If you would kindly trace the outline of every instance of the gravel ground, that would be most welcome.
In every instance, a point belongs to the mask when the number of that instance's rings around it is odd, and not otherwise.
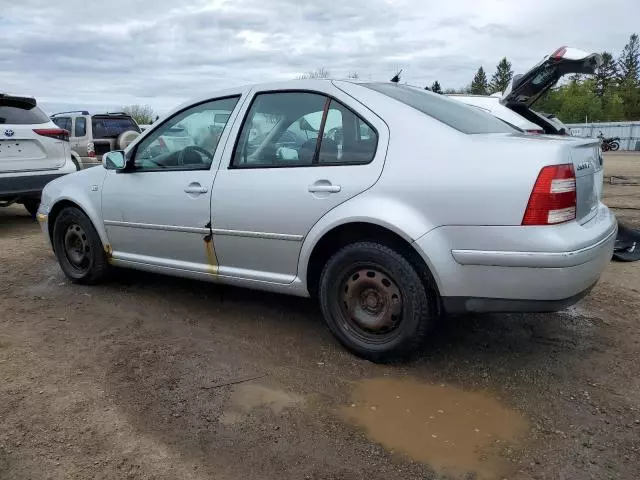
[[[611,263],[598,287],[578,306],[559,314],[470,316],[442,321],[419,358],[409,364],[381,366],[357,359],[339,347],[324,326],[317,308],[311,301],[139,273],[123,271],[107,284],[88,288],[70,284],[61,273],[36,224],[17,206],[0,211],[0,479],[178,479],[637,479],[640,468],[640,264]],[[629,196],[612,186],[606,194],[639,208],[637,189],[628,186]],[[638,221],[637,210],[626,210],[631,221]]]

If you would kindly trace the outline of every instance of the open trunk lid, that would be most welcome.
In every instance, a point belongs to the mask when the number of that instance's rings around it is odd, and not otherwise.
[[[504,93],[501,100],[504,105],[513,104],[524,104],[530,107],[542,94],[555,85],[562,76],[573,74],[593,74],[602,63],[602,57],[596,53],[589,53],[578,49],[567,47],[561,47],[553,53],[545,58],[525,74],[515,76],[511,84]]]

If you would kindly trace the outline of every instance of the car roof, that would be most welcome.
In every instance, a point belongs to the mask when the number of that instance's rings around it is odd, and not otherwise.
[[[205,102],[211,99],[229,96],[244,95],[254,90],[265,91],[307,90],[315,91],[316,90],[321,91],[327,89],[329,85],[342,82],[355,84],[370,83],[376,82],[366,82],[338,79],[295,79],[291,80],[279,81],[248,84],[226,89],[211,91],[197,97],[189,99],[176,107],[166,114],[164,118],[173,115],[177,112],[195,104]]]

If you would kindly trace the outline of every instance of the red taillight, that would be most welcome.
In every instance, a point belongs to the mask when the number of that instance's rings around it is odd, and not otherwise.
[[[94,158],[96,157],[94,142],[88,142],[87,145],[87,153],[89,157]]]
[[[564,164],[544,167],[539,174],[530,197],[521,225],[549,225],[566,222],[576,218],[576,207],[577,203],[576,192],[576,182],[573,164]]]
[[[48,128],[46,129],[33,129],[34,132],[39,135],[64,141],[69,141],[69,133],[66,129],[52,128]]]
[[[568,47],[564,46],[556,50],[551,56],[551,57],[555,59],[559,59],[563,58],[567,50],[567,48]]]

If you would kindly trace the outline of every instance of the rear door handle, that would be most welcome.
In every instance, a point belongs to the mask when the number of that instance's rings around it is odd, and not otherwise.
[[[190,194],[200,194],[207,193],[208,189],[207,188],[202,186],[198,183],[192,183],[184,189],[184,192]]]
[[[326,192],[329,193],[337,193],[341,191],[341,185],[323,184],[315,184],[308,187],[308,191],[312,193]]]

